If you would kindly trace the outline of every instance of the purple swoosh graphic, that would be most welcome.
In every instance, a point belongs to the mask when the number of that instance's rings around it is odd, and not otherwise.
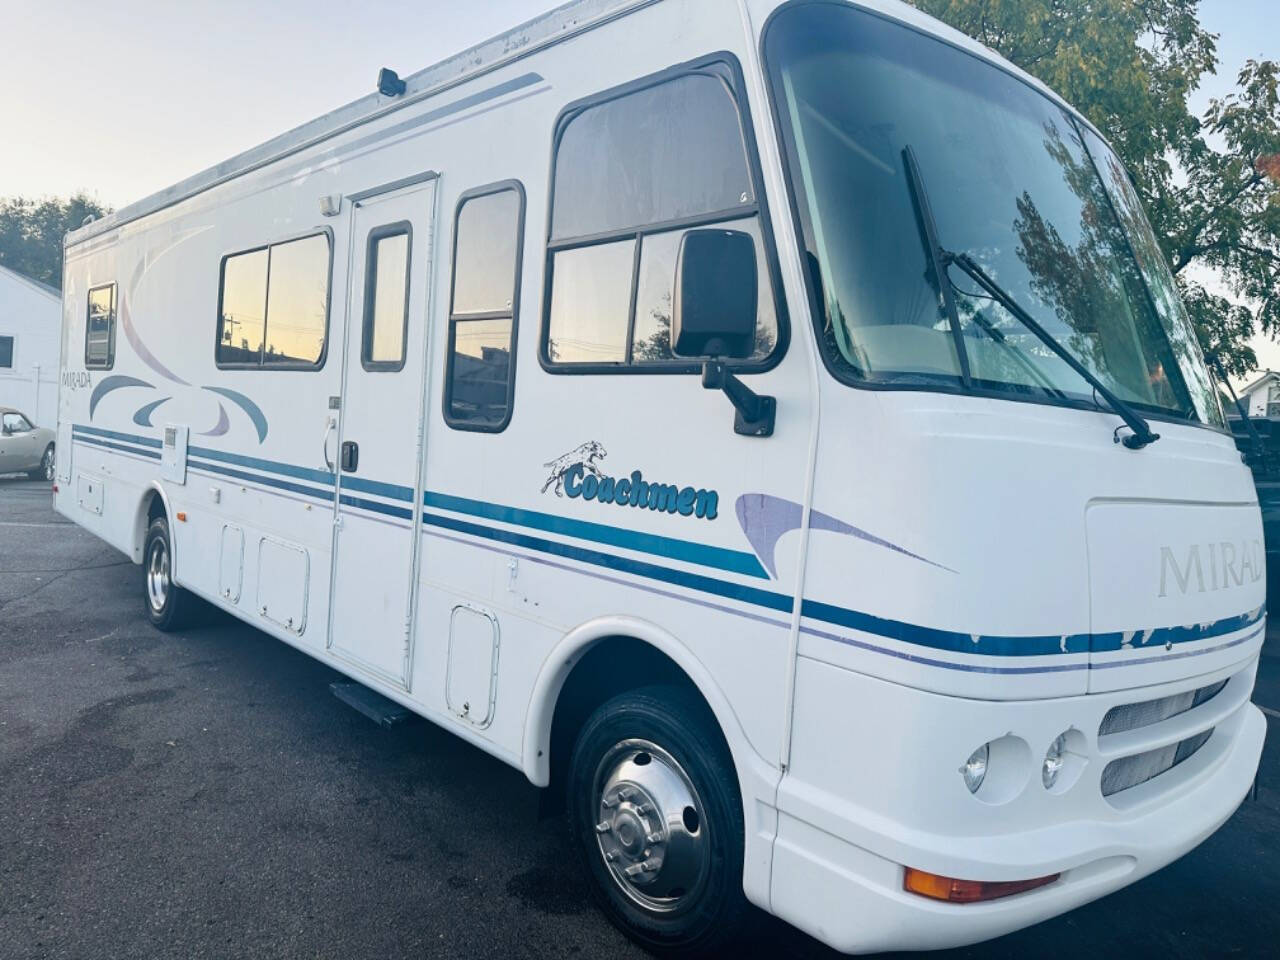
[[[198,434],[201,436],[222,436],[228,433],[230,428],[230,422],[226,410],[221,401],[218,401],[219,417],[218,423],[209,431]]]
[[[776,544],[785,534],[801,527],[803,516],[802,504],[767,494],[754,493],[740,496],[735,505],[738,521],[753,549],[772,577],[777,578],[775,554]],[[854,537],[949,572],[957,571],[911,552],[899,546],[817,510],[810,512],[810,529],[827,531]]]
[[[122,291],[120,299],[119,314],[121,326],[129,343],[142,361],[154,371],[170,381],[183,385],[190,384],[173,373],[150,352],[134,328],[129,307],[129,295]],[[135,278],[133,286],[136,287],[140,274]]]

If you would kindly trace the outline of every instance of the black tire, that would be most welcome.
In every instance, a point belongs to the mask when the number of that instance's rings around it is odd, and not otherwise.
[[[33,480],[43,480],[47,482],[52,482],[55,476],[55,445],[51,443],[47,447],[42,456],[39,466],[33,470],[28,472],[28,477]]]
[[[716,956],[743,938],[754,914],[743,892],[744,820],[737,778],[721,732],[705,704],[684,688],[656,685],[619,695],[599,707],[584,724],[574,745],[567,777],[567,810],[571,836],[592,881],[593,893],[611,922],[646,949],[667,956]],[[672,828],[650,849],[653,833],[626,851],[618,845],[650,829],[626,832],[627,807],[643,813],[652,795],[631,789],[631,799],[617,800],[631,788],[617,784],[641,784],[649,763],[660,762],[670,774],[669,762],[677,765],[681,787],[688,787],[701,811],[678,819],[694,830],[682,840],[701,834],[702,853],[683,862],[698,862],[697,881],[687,889],[678,885],[646,905],[647,892],[618,874],[641,857],[648,865],[655,850],[663,856],[653,882],[655,891],[664,883],[682,883],[687,871],[665,879],[666,870],[680,871]],[[637,823],[668,822],[668,811],[659,809]],[[646,746],[653,746],[666,757],[650,756]],[[612,867],[607,859],[606,846],[614,858]],[[641,777],[633,780],[622,769]]]
[[[152,521],[147,531],[143,560],[143,597],[145,610],[152,625],[163,632],[177,631],[194,623],[200,607],[200,599],[173,583],[171,576],[173,551],[168,519],[161,516]],[[162,587],[156,580],[164,580]]]

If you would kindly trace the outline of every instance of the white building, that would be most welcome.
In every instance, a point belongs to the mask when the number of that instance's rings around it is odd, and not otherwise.
[[[22,411],[39,426],[54,427],[57,419],[57,388],[61,310],[61,295],[57,290],[0,266],[0,406],[12,406]]]
[[[1250,417],[1280,417],[1280,372],[1267,370],[1239,392],[1239,398],[1246,407]],[[1228,413],[1234,416],[1235,408],[1229,408]]]

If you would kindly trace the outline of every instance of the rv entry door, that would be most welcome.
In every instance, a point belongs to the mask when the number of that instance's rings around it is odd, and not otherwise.
[[[418,540],[416,532],[421,493],[424,381],[435,198],[435,179],[373,195],[352,197],[350,276],[343,377],[335,467],[339,497],[335,520],[329,641],[330,649],[372,676],[407,690],[410,671]]]

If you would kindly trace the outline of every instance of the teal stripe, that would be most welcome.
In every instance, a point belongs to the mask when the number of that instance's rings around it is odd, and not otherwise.
[[[428,491],[425,495],[426,506],[572,537],[766,580],[770,578],[754,554],[591,522],[447,495]],[[335,476],[328,472],[193,445],[188,448],[189,456],[227,463],[333,487]],[[407,502],[413,501],[413,488],[343,475],[341,482],[343,488]],[[161,441],[133,435],[94,431],[123,440],[160,447]],[[76,426],[76,430],[93,429]]]
[[[410,487],[369,480],[345,474],[341,478],[341,487],[344,491],[349,490],[354,490],[405,502],[412,504],[414,497],[414,490]]]
[[[189,455],[201,457],[306,480],[331,487],[334,483],[334,474],[325,471],[290,465],[226,452],[205,447],[191,446],[188,451]]]
[[[73,435],[80,434],[98,436],[156,448],[163,447],[160,439],[133,434],[121,433],[109,430],[82,425],[73,425]]]
[[[533,511],[487,503],[428,491],[424,498],[426,506],[536,529],[710,567],[766,580],[769,576],[753,554],[650,534]]]

